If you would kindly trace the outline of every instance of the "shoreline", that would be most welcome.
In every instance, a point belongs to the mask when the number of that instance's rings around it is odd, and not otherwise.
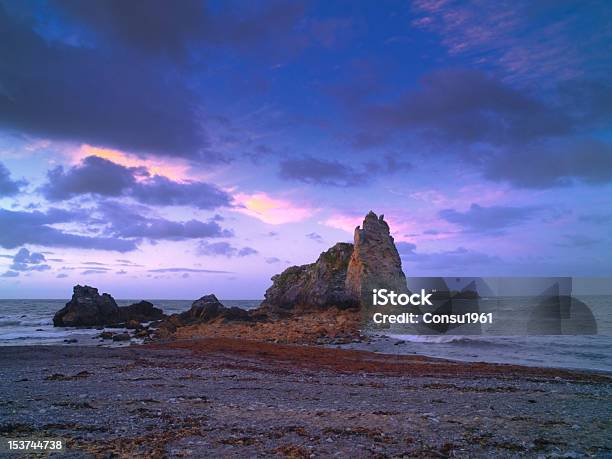
[[[549,455],[604,455],[612,453],[608,407],[612,396],[612,377],[600,374],[509,365],[456,362],[419,356],[397,356],[316,346],[288,345],[224,338],[209,338],[113,348],[82,346],[0,347],[0,420],[0,437],[56,436],[66,439],[72,457],[98,457],[114,453],[121,457],[144,457],[261,456],[301,458],[339,454],[344,456],[505,457]]]

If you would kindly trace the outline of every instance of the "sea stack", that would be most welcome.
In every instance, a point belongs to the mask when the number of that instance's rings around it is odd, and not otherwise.
[[[73,294],[71,299],[64,308],[56,312],[53,318],[53,323],[55,327],[109,325],[123,323],[130,321],[145,322],[166,318],[162,310],[154,307],[152,303],[144,301],[123,307],[119,307],[112,296],[106,292],[100,295],[97,288],[86,286],[76,285],[73,289]]]
[[[261,306],[266,312],[303,312],[330,307],[347,308],[365,306],[369,304],[373,288],[388,288],[400,293],[407,291],[406,279],[401,267],[401,261],[388,226],[382,215],[378,217],[374,212],[368,212],[361,227],[355,228],[354,245],[349,243],[338,243],[320,255],[315,263],[299,266],[293,266],[272,278],[273,284],[265,293],[265,299]]]
[[[386,289],[401,293],[407,292],[406,277],[402,270],[401,259],[394,243],[394,239],[390,234],[390,229],[382,214],[378,217],[374,212],[370,211],[366,216],[361,227],[356,227],[354,234],[354,246],[347,270],[346,283],[346,290],[348,295],[359,302],[362,306],[371,304],[372,289]]]

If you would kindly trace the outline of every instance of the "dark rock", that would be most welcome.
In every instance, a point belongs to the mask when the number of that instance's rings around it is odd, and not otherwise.
[[[139,321],[134,319],[131,319],[126,323],[125,328],[130,329],[137,329],[141,327],[141,325]]]
[[[138,330],[135,334],[135,337],[140,338],[144,338],[149,336],[149,331],[146,329],[140,329],[142,330]]]
[[[99,295],[98,290],[92,287],[78,285],[74,287],[72,299],[67,303],[65,307],[56,313],[53,319],[54,326],[92,326],[107,323],[111,323],[117,318],[119,309],[115,301],[110,295],[106,293]]]
[[[74,287],[72,299],[59,311],[54,315],[53,322],[54,326],[84,326],[115,325],[129,321],[144,322],[161,319],[165,317],[162,310],[154,307],[150,302],[143,301],[124,307],[118,307],[112,296],[106,293],[100,295],[97,289],[89,286],[82,286],[78,285]]]
[[[78,339],[72,338],[70,339],[64,339],[63,341],[64,343],[68,343],[69,344],[78,342]]]
[[[166,317],[161,309],[155,308],[153,304],[147,301],[141,301],[125,307],[119,308],[120,315],[124,321],[128,321],[132,320],[140,322],[148,322],[162,319]]]
[[[226,321],[248,321],[252,320],[249,312],[243,309],[236,307],[227,308],[217,299],[215,295],[210,294],[202,297],[192,303],[191,309],[179,315],[179,322],[190,324],[197,323],[209,322],[213,320],[222,319]]]
[[[114,333],[109,331],[103,331],[99,336],[99,338],[104,339],[112,339],[114,335]]]
[[[277,312],[325,308],[333,306],[346,308],[358,305],[347,293],[345,286],[348,265],[353,251],[353,245],[348,243],[338,243],[320,255],[316,262],[308,265],[290,267],[280,274],[272,277],[273,284],[265,293],[265,298],[261,306],[264,311]]]
[[[178,327],[216,321],[221,321],[225,322],[234,321],[252,321],[260,319],[262,316],[252,317],[251,312],[237,307],[226,308],[217,298],[214,294],[208,294],[193,302],[189,310],[179,314],[174,314],[168,317],[165,321],[161,322],[155,332],[155,337],[163,339],[170,337]]]
[[[129,341],[130,339],[130,335],[127,333],[121,333],[119,334],[115,334],[112,336],[112,340],[115,341]]]

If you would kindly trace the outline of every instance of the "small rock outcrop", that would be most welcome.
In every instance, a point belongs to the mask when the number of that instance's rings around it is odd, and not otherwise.
[[[373,212],[368,212],[361,227],[355,228],[354,243],[339,243],[320,255],[317,261],[311,264],[291,267],[272,278],[273,284],[265,293],[265,298],[260,308],[271,313],[295,312],[332,307],[345,308],[360,306],[368,306],[373,288],[387,288],[399,293],[407,292],[406,279],[401,266],[401,261],[388,225],[384,220],[383,215],[379,217]]]
[[[237,320],[250,321],[251,319],[249,311],[236,307],[227,308],[218,300],[214,294],[208,294],[193,302],[190,310],[179,314],[179,318],[183,323],[188,324],[203,322],[208,322],[215,319]]]
[[[54,326],[86,326],[115,325],[133,320],[140,322],[159,320],[165,317],[162,310],[154,307],[152,303],[143,301],[124,307],[119,307],[111,295],[107,293],[99,294],[95,287],[77,285],[73,289],[72,299],[52,317]]]
[[[338,243],[321,254],[315,263],[299,266],[292,266],[281,273],[272,277],[273,285],[266,291],[261,308],[273,312],[293,311],[297,308],[301,310],[317,309],[335,306],[339,308],[349,308],[357,305],[353,298],[346,293],[345,282],[350,258],[353,251],[353,245],[349,243]]]
[[[388,225],[384,220],[383,215],[378,216],[371,211],[366,216],[361,227],[356,228],[354,234],[354,248],[348,266],[345,286],[349,296],[357,300],[363,305],[369,305],[373,289],[386,289],[401,293],[407,292],[406,277],[402,270],[401,260]]]
[[[236,307],[227,308],[218,300],[214,294],[208,294],[193,302],[190,309],[179,314],[173,314],[159,324],[155,333],[157,338],[168,338],[175,332],[177,328],[192,325],[214,322],[238,321],[249,322],[256,320],[258,314],[253,314],[253,311],[249,311]]]

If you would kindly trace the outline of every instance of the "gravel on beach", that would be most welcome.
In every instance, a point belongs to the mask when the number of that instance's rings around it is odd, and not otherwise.
[[[451,362],[416,356],[393,356],[357,351],[223,339],[205,339],[121,348],[103,348],[79,346],[0,347],[0,438],[62,437],[69,450],[58,457],[379,457],[603,457],[612,455],[612,378],[605,375],[504,365]]]

